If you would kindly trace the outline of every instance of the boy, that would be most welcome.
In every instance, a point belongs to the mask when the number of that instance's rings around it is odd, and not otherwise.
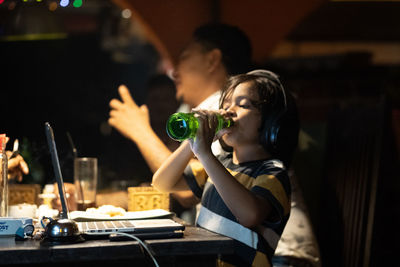
[[[215,137],[216,119],[216,111],[196,110],[200,126],[195,138],[184,142],[162,165],[153,176],[153,184],[158,190],[170,192],[191,189],[195,195],[201,199],[201,206],[196,225],[235,239],[235,254],[220,259],[220,263],[238,266],[270,266],[272,256],[289,216],[290,210],[290,184],[286,168],[290,163],[291,156],[297,144],[298,126],[297,112],[291,95],[286,93],[275,73],[263,70],[257,70],[248,73],[234,76],[229,80],[221,95],[219,113],[235,122],[232,127],[219,131]],[[219,138],[225,150],[231,151],[215,157],[210,149],[214,138]],[[202,164],[191,164],[185,168],[194,155]]]

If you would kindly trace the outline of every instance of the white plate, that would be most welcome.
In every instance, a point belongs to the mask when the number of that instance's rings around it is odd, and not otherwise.
[[[77,221],[93,221],[116,220],[130,220],[145,219],[162,218],[166,218],[173,217],[174,213],[161,209],[153,209],[153,210],[126,212],[123,216],[119,215],[115,216],[111,216],[104,214],[96,214],[90,213],[83,211],[73,211],[69,213],[70,219]]]

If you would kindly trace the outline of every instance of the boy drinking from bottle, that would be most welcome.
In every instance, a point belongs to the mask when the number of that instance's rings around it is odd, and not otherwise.
[[[273,254],[290,214],[290,183],[287,171],[293,152],[296,148],[299,128],[296,108],[292,96],[286,92],[275,73],[264,70],[258,70],[231,77],[222,93],[219,114],[234,121],[233,126],[219,131],[215,134],[217,120],[216,111],[195,110],[200,125],[195,137],[184,142],[162,165],[153,176],[153,186],[162,191],[170,192],[191,189],[196,196],[201,199],[201,207],[196,221],[197,225],[214,232],[231,237],[235,243],[234,254],[221,258],[218,263],[239,266],[270,266]],[[211,150],[211,143],[218,137],[226,152],[216,157]],[[188,164],[194,155],[201,164]]]

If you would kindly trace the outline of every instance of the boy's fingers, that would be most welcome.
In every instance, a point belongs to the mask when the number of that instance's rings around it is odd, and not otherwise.
[[[217,133],[214,140],[217,140],[227,133],[228,129],[226,128],[224,128],[219,131]]]
[[[216,128],[216,127],[218,124],[218,119],[216,115],[217,114],[211,114],[209,120],[209,125],[210,129]]]

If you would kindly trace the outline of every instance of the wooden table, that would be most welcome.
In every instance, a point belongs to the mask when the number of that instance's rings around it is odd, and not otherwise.
[[[28,265],[47,266],[64,266],[75,267],[84,265],[89,266],[108,266],[112,267],[121,266],[154,266],[149,256],[143,254],[137,241],[125,241],[111,242],[107,239],[103,240],[89,240],[82,243],[70,245],[61,245],[50,247],[41,247],[39,241],[32,240],[20,241],[15,241],[13,237],[0,237],[0,265],[18,264],[20,266]],[[215,260],[218,254],[231,254],[233,251],[233,240],[227,237],[222,236],[197,227],[187,226],[183,238],[150,240],[144,241],[152,250],[160,266],[215,266]]]

